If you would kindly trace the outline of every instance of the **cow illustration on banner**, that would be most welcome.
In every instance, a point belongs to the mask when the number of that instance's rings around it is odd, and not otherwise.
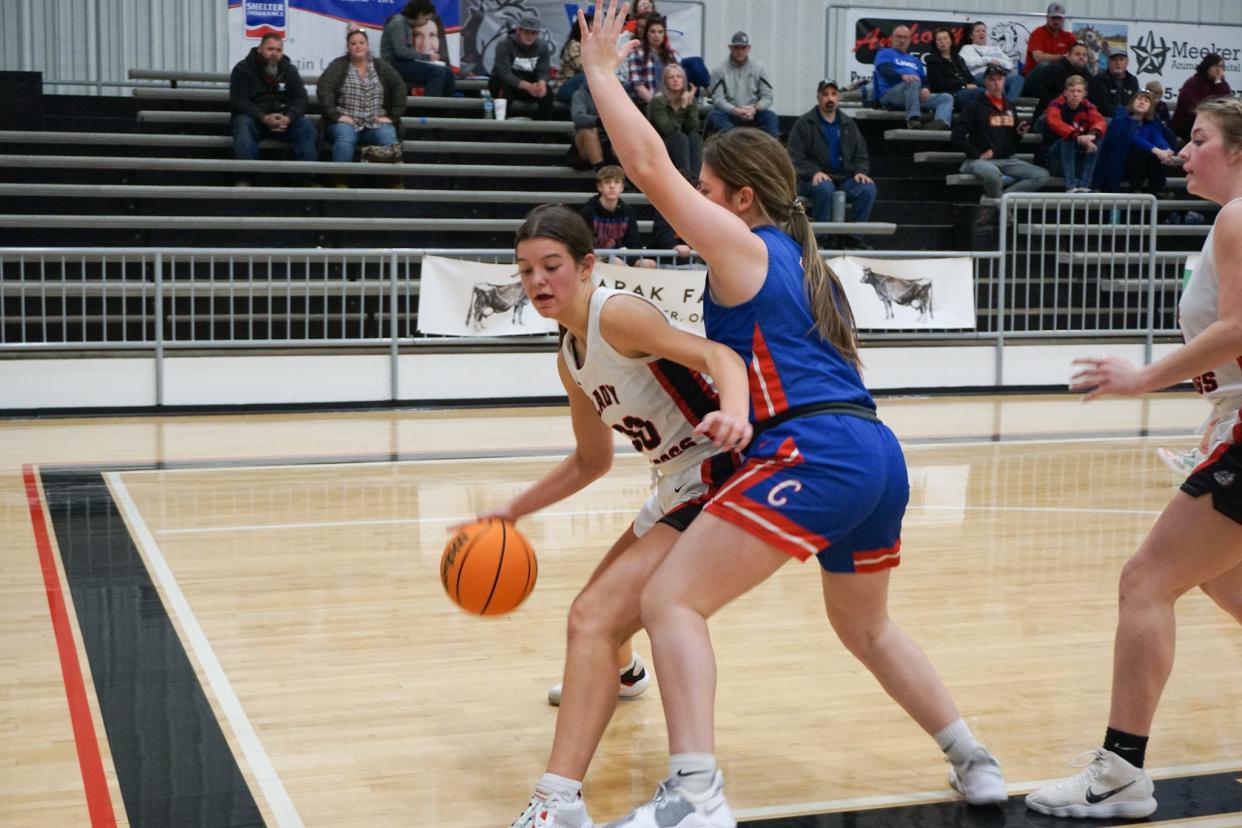
[[[879,259],[847,256],[830,259],[828,263],[844,286],[858,330],[910,330],[973,329],[976,325],[972,260],[968,257],[932,259]]]
[[[555,333],[556,324],[532,311],[513,264],[489,264],[454,258],[427,256],[423,258],[419,296],[418,330],[425,334],[472,337],[488,337]],[[651,269],[597,262],[593,272],[597,284],[649,299],[663,310],[671,323],[684,330],[700,335],[704,333],[702,314],[706,272],[699,269]]]

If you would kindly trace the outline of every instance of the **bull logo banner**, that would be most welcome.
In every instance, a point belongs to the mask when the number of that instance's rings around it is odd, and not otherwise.
[[[488,337],[555,333],[557,324],[540,316],[530,305],[513,264],[488,264],[458,259],[429,256],[423,258],[417,330],[424,334],[472,337]],[[594,280],[599,285],[650,299],[664,311],[670,322],[692,333],[703,335],[702,308],[706,271],[694,269],[649,269],[599,262],[593,272]]]
[[[968,257],[935,259],[883,259],[846,256],[829,259],[828,263],[843,284],[858,330],[908,330],[975,329],[976,323],[972,259]]]

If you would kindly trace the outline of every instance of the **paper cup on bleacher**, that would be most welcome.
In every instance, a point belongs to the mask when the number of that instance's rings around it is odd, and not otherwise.
[[[506,99],[499,98],[494,101],[494,115],[496,120],[505,120],[506,116],[507,103]]]

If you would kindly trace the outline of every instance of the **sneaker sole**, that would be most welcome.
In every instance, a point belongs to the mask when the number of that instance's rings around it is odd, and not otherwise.
[[[1006,803],[1009,798],[1007,793],[1003,788],[999,791],[995,792],[983,797],[976,797],[972,799],[961,786],[959,781],[956,775],[951,775],[949,780],[952,788],[964,798],[967,803],[973,806],[985,806],[1000,805]]]
[[[1106,819],[1111,818],[1142,818],[1150,815],[1157,809],[1157,802],[1153,797],[1146,800],[1106,803],[1096,805],[1078,804],[1056,807],[1026,800],[1026,807],[1044,814],[1057,817],[1088,818]]]

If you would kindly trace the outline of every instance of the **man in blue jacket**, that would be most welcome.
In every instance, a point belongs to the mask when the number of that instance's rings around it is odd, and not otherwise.
[[[933,119],[929,125],[930,129],[947,130],[952,116],[953,97],[946,93],[931,93],[927,87],[925,67],[920,57],[908,53],[911,42],[911,33],[908,27],[900,25],[893,29],[890,39],[892,46],[879,50],[875,57],[873,79],[876,99],[887,109],[905,110],[907,118],[907,128],[920,130],[922,110],[933,110]]]

